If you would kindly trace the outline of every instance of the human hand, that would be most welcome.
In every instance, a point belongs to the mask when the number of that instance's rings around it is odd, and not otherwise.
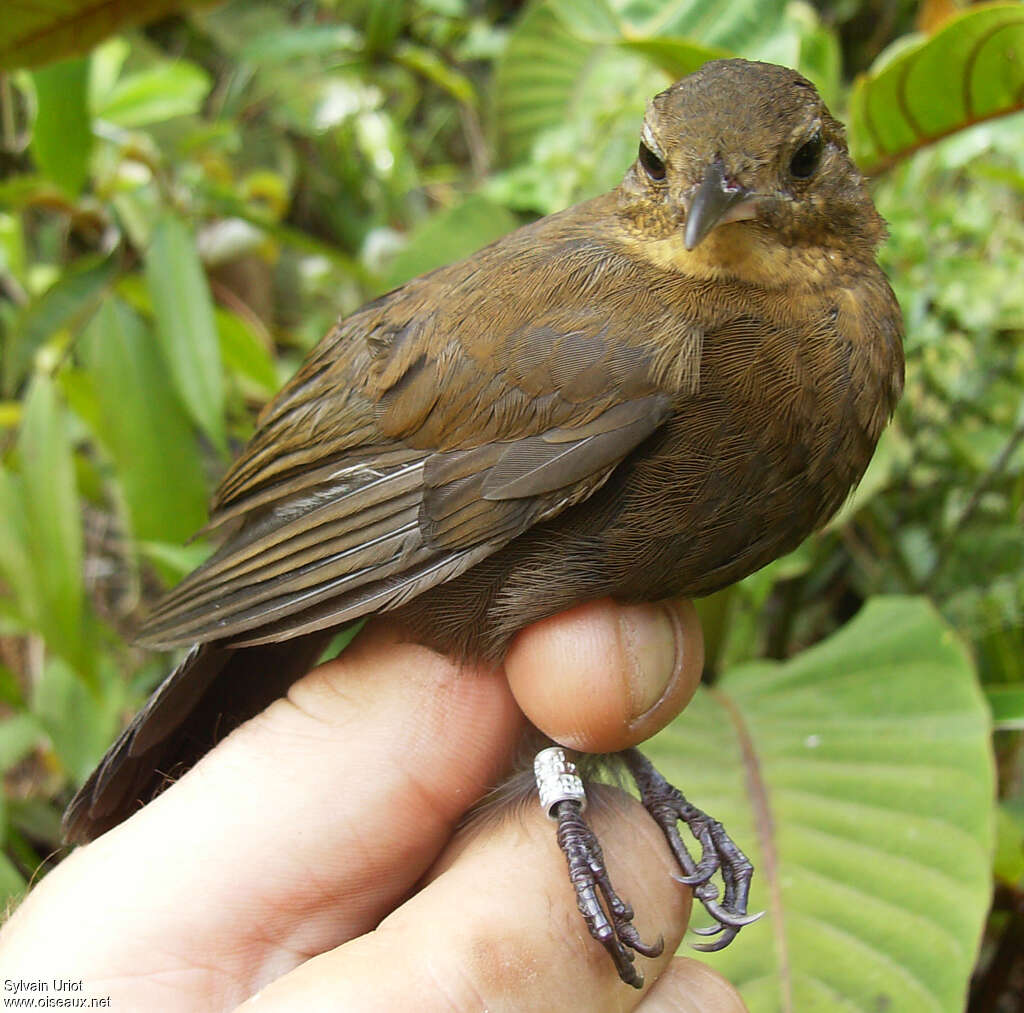
[[[71,855],[33,891],[0,935],[0,961],[5,979],[81,980],[85,997],[109,997],[114,1010],[283,1010],[623,1010],[740,1013],[744,1007],[733,989],[697,961],[671,958],[689,921],[690,894],[671,877],[676,868],[658,829],[639,805],[619,794],[615,804],[590,810],[619,893],[634,905],[643,937],[665,936],[665,955],[643,963],[648,985],[642,993],[622,985],[608,956],[586,933],[551,825],[536,807],[456,833],[464,813],[505,776],[528,713],[534,724],[575,748],[610,752],[646,738],[684,707],[699,680],[700,631],[690,605],[627,609],[597,601],[522,631],[501,670],[466,669],[421,647],[401,642],[387,622],[377,622],[338,658],[298,681],[286,697],[228,737],[183,779],[121,826]]]

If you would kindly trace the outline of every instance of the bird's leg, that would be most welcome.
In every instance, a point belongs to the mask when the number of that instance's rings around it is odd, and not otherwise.
[[[695,949],[706,951],[720,950],[731,942],[742,927],[760,918],[762,913],[747,915],[747,906],[750,883],[753,873],[753,865],[730,838],[721,824],[690,803],[680,791],[667,782],[648,759],[636,749],[629,749],[620,754],[629,769],[639,791],[642,803],[664,832],[670,848],[685,874],[679,881],[691,886],[694,894],[717,923],[716,927],[694,930],[703,936],[722,935],[714,942],[695,945]],[[678,826],[680,820],[686,824],[701,847],[701,858],[695,862],[680,837]],[[720,902],[718,888],[710,879],[719,870],[726,890]]]
[[[540,751],[535,760],[535,774],[543,809],[558,823],[557,840],[566,858],[579,909],[593,938],[605,948],[612,958],[621,979],[636,988],[642,988],[644,977],[634,966],[635,952],[653,958],[661,954],[664,944],[661,938],[652,944],[643,943],[632,921],[634,913],[630,905],[618,896],[611,883],[599,842],[582,815],[586,800],[582,782],[572,762],[561,748],[554,747]]]

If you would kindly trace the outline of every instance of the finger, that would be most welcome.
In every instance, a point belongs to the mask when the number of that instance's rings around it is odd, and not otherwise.
[[[535,808],[486,824],[476,832],[460,835],[438,864],[429,883],[373,932],[312,960],[274,983],[240,1009],[257,1013],[283,1013],[297,1009],[359,1013],[413,1009],[420,1013],[472,1011],[549,1011],[596,1013],[633,1010],[643,994],[622,983],[604,949],[590,937],[579,914],[552,824]],[[690,911],[690,892],[671,879],[674,866],[661,834],[640,805],[615,791],[616,803],[591,809],[615,888],[637,911],[635,923],[646,941],[665,935],[665,954],[657,959],[638,958],[648,982],[654,981],[681,939]]]
[[[676,956],[637,1008],[637,1013],[748,1013],[747,1007],[737,990],[728,982],[709,967],[696,959]]]
[[[528,628],[517,635],[504,665],[513,694],[529,720],[558,743],[587,752],[615,752],[644,740],[666,725],[686,706],[698,686],[703,666],[703,636],[695,608],[686,600],[623,607],[606,598],[579,606]]]
[[[45,879],[18,913],[21,939],[44,938],[51,952],[70,955],[83,978],[131,977],[130,986],[145,985],[146,975],[187,980],[188,988],[242,998],[299,961],[373,927],[409,891],[447,843],[465,809],[500,780],[524,725],[501,672],[464,668],[424,648],[396,642],[388,629],[370,630],[339,658],[297,682],[287,697],[230,735],[182,780],[124,824],[76,853]],[[162,991],[160,999],[136,997],[125,1008],[170,1008]],[[186,1000],[176,1008],[202,1009]]]

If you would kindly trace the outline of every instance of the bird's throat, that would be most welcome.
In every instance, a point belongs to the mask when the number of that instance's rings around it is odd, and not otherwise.
[[[736,280],[768,288],[797,287],[815,287],[833,278],[840,265],[835,263],[832,251],[818,247],[788,247],[766,230],[742,221],[719,225],[694,250],[687,250],[682,230],[662,238],[646,238],[630,233],[624,239],[624,244],[631,255],[641,258],[661,269],[680,273],[692,278],[712,280]]]

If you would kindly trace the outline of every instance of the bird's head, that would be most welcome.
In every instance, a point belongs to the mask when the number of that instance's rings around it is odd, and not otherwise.
[[[731,248],[744,241],[789,247],[831,247],[872,254],[884,235],[884,225],[849,154],[842,127],[829,112],[812,84],[792,69],[733,58],[711,62],[650,100],[643,125],[638,156],[621,186],[623,213],[648,239],[670,239],[692,252],[697,246]],[[714,257],[714,249],[705,249],[701,255]]]

